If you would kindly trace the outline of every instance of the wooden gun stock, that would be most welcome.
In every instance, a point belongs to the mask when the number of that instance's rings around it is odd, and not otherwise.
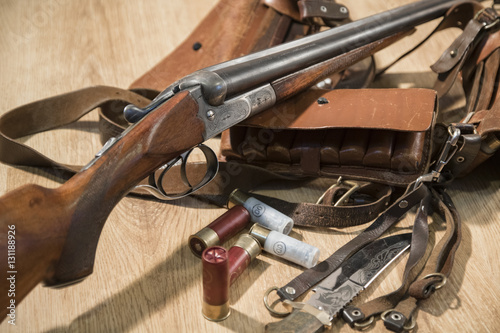
[[[97,244],[101,231],[108,216],[114,207],[137,183],[162,165],[190,148],[203,141],[204,124],[197,116],[198,104],[187,91],[176,95],[134,126],[127,134],[119,139],[87,168],[77,174],[59,188],[49,189],[34,185],[29,185],[10,192],[0,198],[0,249],[3,267],[7,267],[8,239],[9,226],[15,226],[15,262],[12,271],[16,271],[15,296],[17,304],[40,282],[56,287],[78,282],[92,273]],[[1,283],[2,308],[0,315],[3,321],[7,314],[8,295],[9,283]]]

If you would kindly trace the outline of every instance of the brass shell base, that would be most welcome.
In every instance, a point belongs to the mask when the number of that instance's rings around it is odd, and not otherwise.
[[[203,302],[202,309],[202,313],[204,317],[208,320],[213,321],[222,321],[228,318],[231,312],[230,305],[229,307],[229,302],[227,302],[221,305],[211,305],[205,302]]]

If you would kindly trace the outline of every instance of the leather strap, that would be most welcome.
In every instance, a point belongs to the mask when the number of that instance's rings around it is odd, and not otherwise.
[[[493,89],[498,83],[498,73],[500,73],[500,44],[498,47],[485,61],[480,63],[476,69],[473,83],[470,89],[477,95],[476,102],[469,113],[470,117],[467,123],[476,124],[478,133],[483,137],[492,134],[496,134],[500,132],[500,122],[497,118],[500,114],[500,92]]]
[[[337,3],[333,0],[300,0],[296,3],[298,3],[300,14],[301,19],[304,20],[318,17],[323,19],[327,25],[333,25],[332,21],[340,21],[345,20],[349,18],[349,12],[347,7]]]
[[[452,269],[455,255],[461,241],[462,236],[461,223],[460,217],[450,197],[444,192],[439,194],[435,192],[434,197],[434,204],[435,208],[444,219],[446,226],[446,230],[445,234],[437,245],[425,268],[420,275],[422,278],[413,282],[408,291],[409,295],[417,299],[425,299],[429,297],[434,290],[428,289],[437,284],[443,280],[438,276],[426,277],[432,274],[438,273],[448,277]]]
[[[363,193],[375,198],[374,202],[367,203],[356,205],[333,206],[335,200],[330,200],[322,204],[302,203],[293,203],[274,198],[267,197],[253,194],[253,196],[288,216],[293,217],[295,226],[306,227],[327,227],[344,228],[364,224],[370,222],[385,209],[390,201],[392,191],[392,187],[369,183],[363,188],[359,189],[356,193]],[[341,190],[339,188],[334,190]]]
[[[474,15],[483,8],[479,3],[471,1],[460,3],[450,8],[441,21],[432,32],[427,35],[424,39],[408,51],[396,59],[377,73],[377,77],[381,75],[398,62],[413,52],[420,47],[432,37],[436,33],[443,30],[450,28],[458,28],[463,29],[465,28],[463,22],[468,22],[473,19]]]
[[[446,233],[436,248],[425,269],[420,275],[421,278],[412,283],[409,289],[409,297],[398,304],[395,310],[402,314],[406,318],[410,319],[414,316],[420,301],[427,299],[433,295],[435,291],[445,285],[446,279],[450,275],[454,260],[455,254],[461,241],[462,234],[460,217],[450,198],[446,193],[441,193],[442,199],[437,202],[439,206],[437,209],[447,222],[447,228]]]
[[[15,108],[0,117],[0,162],[16,166],[32,166],[59,170],[66,175],[71,175],[80,170],[82,166],[62,164],[52,160],[24,144],[15,140],[25,136],[50,130],[73,123],[86,114],[99,107],[108,104],[107,111],[119,108],[123,109],[123,105],[132,103],[143,107],[149,104],[150,100],[132,91],[106,86],[95,86],[52,97]],[[117,123],[113,114],[108,115],[101,113],[100,118],[113,120],[108,124],[114,128]]]
[[[415,313],[421,300],[429,298],[434,292],[446,283],[446,279],[451,272],[455,255],[461,240],[461,220],[449,196],[441,189],[431,189],[432,197],[432,205],[434,209],[443,219],[446,224],[446,233],[434,248],[429,244],[425,245],[421,242],[427,240],[426,226],[423,225],[423,215],[427,215],[422,208],[417,215],[412,240],[411,252],[406,266],[402,286],[397,290],[361,305],[347,307],[343,313],[344,320],[353,326],[371,317],[381,313],[386,327],[391,331],[400,332],[411,329]],[[426,254],[422,253],[423,248]]]
[[[438,74],[438,78],[434,87],[438,92],[438,96],[443,96],[451,87],[464,65],[471,55],[478,43],[482,39],[485,27],[496,22],[498,18],[497,14],[493,8],[485,8],[477,13],[473,19],[469,20],[465,28],[462,33],[442,55],[438,61],[430,67]]]
[[[355,309],[361,312],[365,318],[369,318],[386,310],[394,308],[406,293],[410,285],[419,274],[424,266],[425,262],[431,253],[432,247],[428,246],[428,215],[430,200],[430,193],[427,193],[426,197],[421,200],[415,219],[413,228],[410,254],[406,265],[403,277],[403,282],[398,289],[386,295],[379,297],[364,304],[357,306]],[[352,318],[348,315],[353,312],[354,307],[349,307],[345,309],[344,318]],[[346,321],[353,326],[353,322],[348,319]]]
[[[476,62],[469,60],[463,69],[464,88],[468,97],[467,104],[467,114],[463,122],[474,126],[474,132],[463,132],[460,148],[446,168],[456,177],[462,177],[471,172],[475,167],[483,162],[500,148],[500,122],[498,118],[500,114],[500,92],[497,88],[500,78],[500,30],[487,36],[480,47],[475,50],[475,54],[472,58],[477,58]]]
[[[438,75],[434,88],[440,97],[447,93],[456,80],[466,61],[470,55],[472,50],[472,44],[475,43],[483,27],[483,24],[477,20],[470,20],[462,34],[443,54],[439,60],[433,65],[431,67]]]
[[[353,239],[339,249],[328,258],[312,268],[305,271],[277,291],[278,294],[282,300],[288,299],[292,301],[296,299],[338,268],[342,262],[364,246],[379,237],[392,226],[400,220],[404,214],[428,195],[428,189],[424,184],[420,184],[417,188],[413,189],[410,186],[405,194],[399,198],[366,229]]]
[[[405,330],[408,325],[412,326],[420,302],[431,297],[435,291],[446,285],[446,279],[450,275],[454,260],[455,254],[461,240],[461,220],[459,215],[450,198],[446,193],[441,191],[440,193],[434,192],[433,196],[435,209],[444,219],[446,223],[446,230],[445,234],[434,250],[419,278],[412,283],[409,288],[407,298],[403,300],[392,310],[387,311],[392,316],[385,316],[384,322],[385,326],[394,331],[399,332]],[[397,314],[396,318],[401,318],[397,321],[393,320],[393,314]]]
[[[340,196],[350,189],[350,185],[341,182],[338,186],[334,186],[325,192],[324,198],[321,204],[317,204],[302,202],[296,203],[253,193],[251,195],[288,216],[292,217],[296,226],[307,227],[325,227],[344,228],[368,223],[385,210],[393,198],[393,188],[390,186],[366,182],[360,182],[361,186],[351,197],[351,201],[334,207]],[[305,186],[314,179],[285,176],[256,166],[234,161],[225,162],[221,161],[219,165],[219,171],[214,180],[190,196],[207,201],[222,207],[226,205],[230,193],[236,188],[246,192],[250,192],[267,183],[279,181],[281,186],[285,187],[288,185],[292,187]],[[179,193],[185,191],[185,185],[180,178],[169,178],[169,182],[165,184],[166,193]],[[188,165],[190,174],[198,178],[204,174],[206,166],[202,163],[192,163]],[[316,179],[315,181],[327,186],[332,183],[332,179]],[[171,171],[174,175],[178,173],[179,166],[174,166]]]

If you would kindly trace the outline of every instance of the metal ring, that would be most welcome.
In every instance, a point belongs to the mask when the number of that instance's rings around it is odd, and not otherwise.
[[[409,331],[414,329],[416,325],[416,320],[414,316],[413,315],[406,321],[410,321],[410,324],[408,325],[403,326],[403,328],[405,331]]]
[[[437,290],[443,287],[447,282],[447,278],[444,274],[440,273],[432,273],[427,275],[422,279],[426,279],[434,277],[439,277],[441,278],[441,282],[433,286]]]
[[[386,319],[386,315],[391,312],[395,310],[394,309],[391,309],[387,310],[383,312],[382,313],[380,316],[383,321],[387,320]]]
[[[365,320],[358,323],[359,322],[355,322],[353,323],[355,328],[360,330],[365,328],[371,325],[374,321],[374,316],[370,316],[369,318]]]
[[[268,303],[268,297],[272,291],[279,290],[279,288],[275,286],[273,286],[266,291],[264,295],[263,301],[266,308],[272,315],[279,317],[284,317],[288,316],[291,312],[282,312],[274,310]]]

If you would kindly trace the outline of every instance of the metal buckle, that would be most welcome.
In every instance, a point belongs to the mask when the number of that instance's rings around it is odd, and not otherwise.
[[[332,319],[329,314],[324,311],[318,309],[313,306],[306,303],[298,302],[294,302],[287,299],[287,300],[282,301],[283,305],[292,308],[292,310],[288,312],[284,312],[276,311],[269,303],[269,296],[272,291],[279,290],[279,288],[275,286],[270,288],[265,292],[263,301],[266,308],[273,316],[278,317],[285,317],[292,313],[293,309],[296,309],[304,311],[312,315],[322,323],[325,327],[330,328],[332,327]]]
[[[461,130],[457,124],[451,124],[448,128],[449,137],[448,138],[435,165],[435,168],[429,173],[421,176],[416,180],[414,188],[416,188],[423,182],[439,182],[443,168],[448,164],[458,150],[458,141],[461,135]]]
[[[491,8],[486,7],[482,9],[476,13],[474,18],[473,19],[478,21],[482,24],[483,24],[483,28],[484,30],[488,30],[492,28],[497,24],[500,22],[500,17],[496,16],[496,9],[494,8],[495,4],[492,4]],[[479,19],[479,17],[485,12],[491,13],[490,9],[492,9],[495,13],[494,13],[496,17],[492,22],[488,24],[486,21],[480,20]]]
[[[335,207],[340,206],[346,202],[348,201],[352,194],[353,194],[360,189],[361,185],[361,184],[355,181],[345,180],[344,181],[342,176],[339,176],[336,183],[329,187],[320,197],[317,201],[316,204],[321,204],[327,192],[331,190],[336,187],[338,187],[342,185],[347,185],[351,187],[337,200],[333,206]]]

